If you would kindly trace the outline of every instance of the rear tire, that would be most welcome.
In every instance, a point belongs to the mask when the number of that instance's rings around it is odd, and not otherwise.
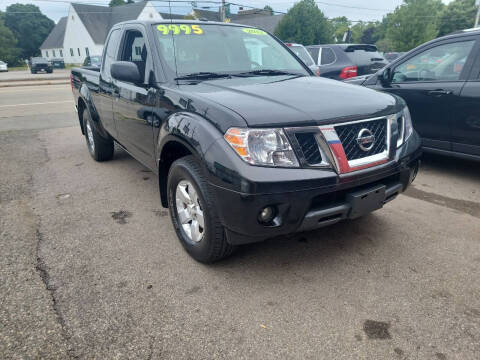
[[[225,230],[221,223],[217,214],[212,195],[202,169],[193,155],[189,155],[175,161],[170,168],[167,187],[168,195],[168,203],[172,222],[178,237],[185,250],[196,260],[203,263],[211,263],[227,257],[234,251],[235,247],[229,244],[226,239]],[[195,221],[197,225],[195,232]]]
[[[114,154],[114,144],[112,139],[106,139],[101,136],[96,130],[92,123],[92,120],[89,112],[86,108],[83,112],[83,124],[86,141],[89,152],[93,159],[100,162],[107,161],[112,159]]]

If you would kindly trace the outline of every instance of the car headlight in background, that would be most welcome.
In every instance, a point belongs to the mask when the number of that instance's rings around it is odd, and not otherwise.
[[[298,167],[299,163],[289,142],[282,129],[257,129],[231,128],[225,133],[224,138],[241,158],[245,161],[253,165],[286,167]]]
[[[399,136],[397,142],[397,148],[401,146],[411,135],[413,132],[413,128],[410,111],[406,105],[402,112],[400,117],[398,117],[397,122]]]

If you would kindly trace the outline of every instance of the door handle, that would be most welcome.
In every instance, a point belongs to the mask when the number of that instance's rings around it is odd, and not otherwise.
[[[441,96],[453,94],[451,90],[437,89],[428,92],[428,95],[433,96],[437,96],[437,97]]]

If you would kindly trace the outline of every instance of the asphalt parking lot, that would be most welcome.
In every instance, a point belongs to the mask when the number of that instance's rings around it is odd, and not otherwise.
[[[4,359],[54,358],[107,359],[419,359],[480,359],[480,168],[477,163],[427,156],[415,183],[405,194],[369,216],[312,232],[283,237],[243,247],[227,260],[208,266],[197,263],[184,252],[173,231],[167,210],[161,208],[155,175],[118,148],[113,161],[97,164],[90,158],[73,110],[73,98],[68,85],[0,89],[0,292],[0,353]]]

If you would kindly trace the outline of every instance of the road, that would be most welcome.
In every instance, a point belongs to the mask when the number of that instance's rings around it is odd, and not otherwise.
[[[173,231],[167,210],[161,208],[155,176],[123,151],[116,150],[114,161],[96,164],[90,157],[75,118],[68,86],[45,86],[40,89],[15,88],[25,96],[17,96],[5,90],[0,97],[0,159],[2,179],[0,186],[0,271],[0,352],[4,358],[155,359],[463,359],[480,359],[480,171],[478,164],[438,157],[426,157],[414,186],[405,194],[369,216],[312,232],[283,237],[243,247],[229,259],[210,266],[197,263],[184,252]]]

